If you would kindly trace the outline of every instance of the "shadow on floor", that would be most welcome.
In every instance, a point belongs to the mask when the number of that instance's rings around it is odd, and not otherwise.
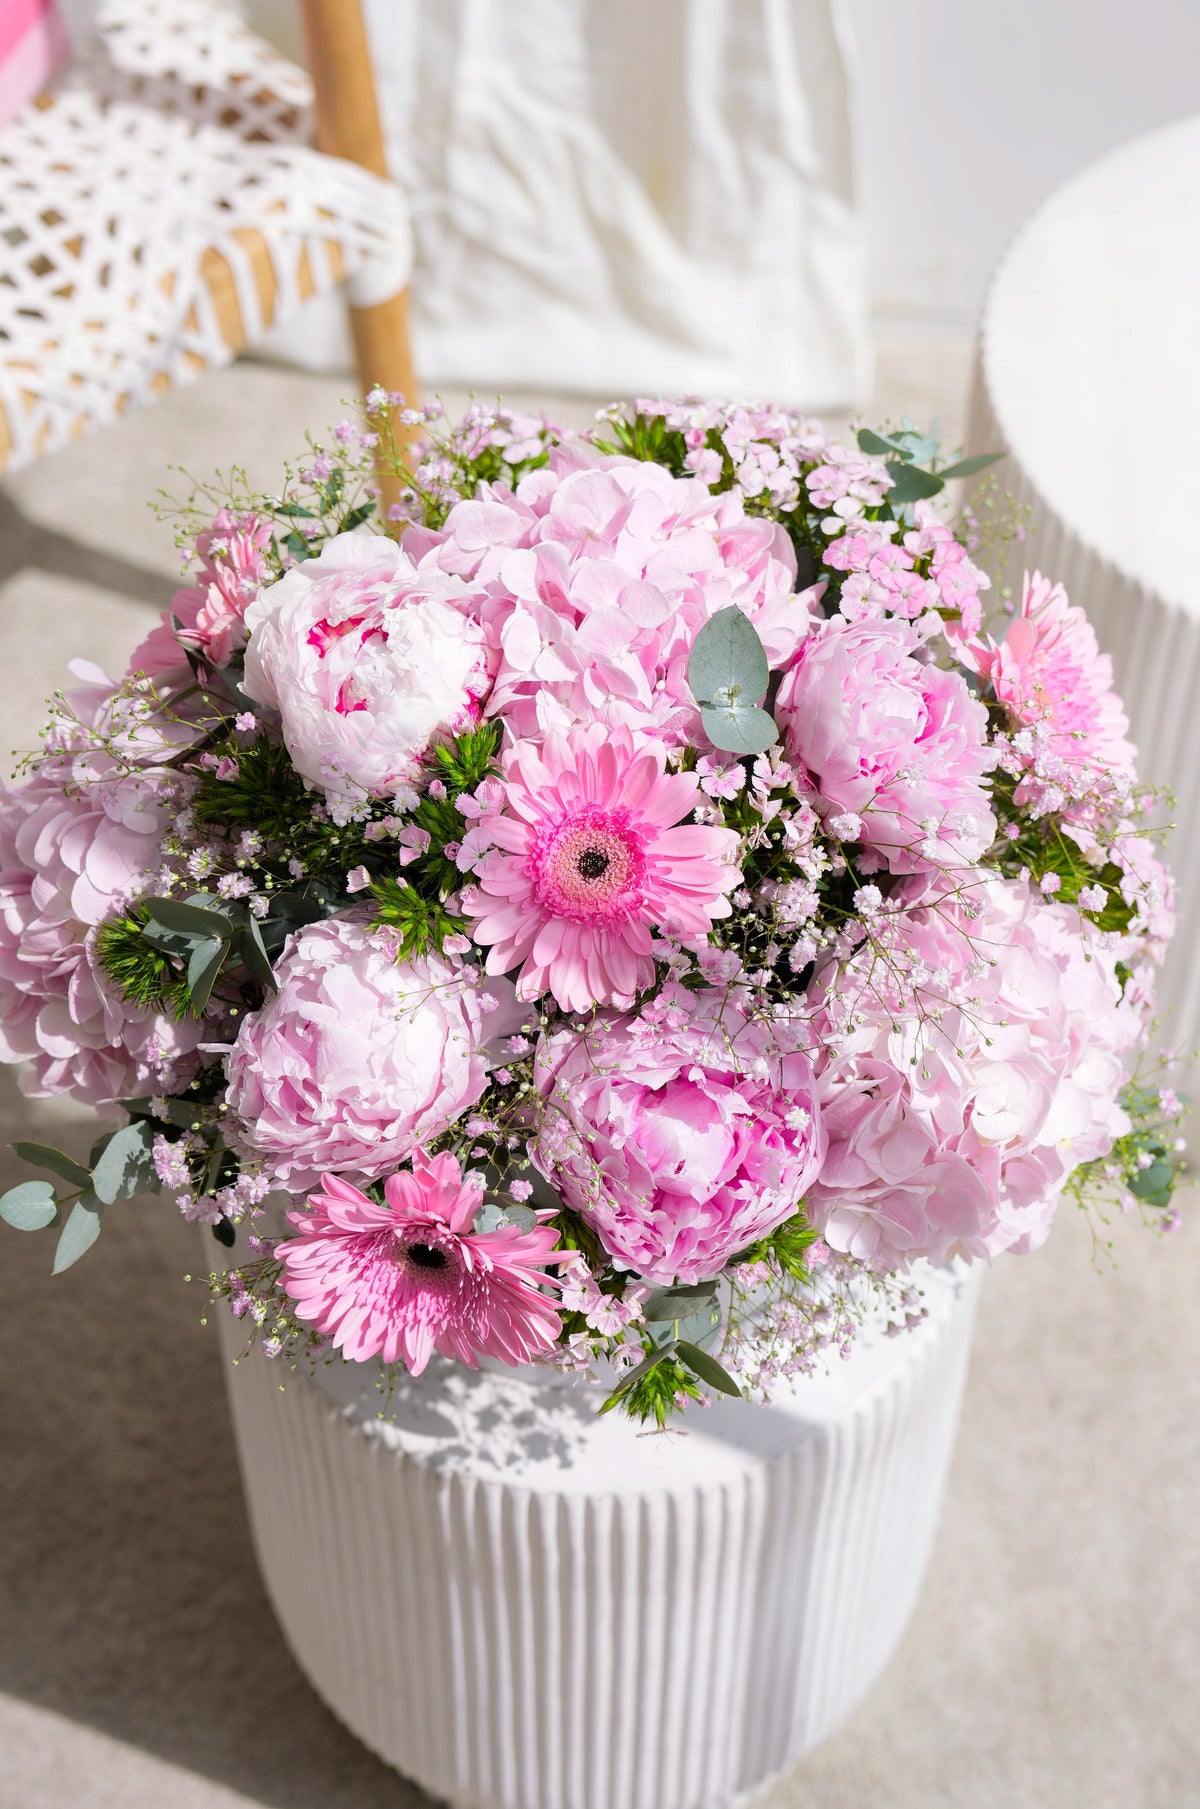
[[[7,579],[28,568],[91,585],[135,602],[148,603],[158,609],[166,608],[174,587],[170,578],[159,570],[110,554],[89,543],[25,516],[14,497],[0,486],[0,543],[4,557],[4,574]]]
[[[155,1199],[113,1208],[101,1242],[75,1270],[51,1279],[48,1237],[0,1229],[0,1324],[9,1359],[0,1410],[4,1539],[0,1544],[0,1690],[227,1785],[270,1809],[424,1809],[429,1800],[364,1750],[313,1695],[284,1645],[259,1581],[243,1507],[213,1328],[199,1324],[205,1296],[181,1278],[195,1258],[194,1232]],[[80,1116],[77,1129],[18,1096],[11,1071],[0,1072],[0,1137],[29,1136],[85,1151],[95,1129]],[[30,1173],[5,1151],[0,1159],[0,1190]]]

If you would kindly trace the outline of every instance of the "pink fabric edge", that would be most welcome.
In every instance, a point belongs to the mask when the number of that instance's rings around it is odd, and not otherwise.
[[[66,32],[58,13],[52,10],[34,22],[0,66],[0,129],[7,125],[23,106],[38,94],[67,56],[69,44]]]

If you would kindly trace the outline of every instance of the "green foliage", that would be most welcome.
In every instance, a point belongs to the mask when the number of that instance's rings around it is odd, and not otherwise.
[[[1094,863],[1064,830],[1060,818],[1052,815],[1032,820],[1015,804],[1015,792],[1020,778],[998,769],[991,777],[993,803],[1001,830],[1014,824],[1018,832],[1015,839],[1001,833],[991,853],[1003,873],[1013,878],[1026,869],[1035,884],[1048,874],[1055,874],[1060,882],[1054,897],[1063,903],[1076,904],[1081,891],[1090,886],[1102,886],[1106,901],[1100,909],[1082,911],[1083,916],[1102,930],[1124,932],[1133,920],[1134,909],[1121,890],[1124,874],[1114,862]]]
[[[96,954],[101,967],[127,1000],[152,1010],[165,1009],[178,1020],[186,1016],[190,1004],[186,980],[177,961],[145,938],[144,932],[150,920],[146,903],[139,902],[100,925],[96,938]]]
[[[442,950],[446,936],[463,933],[463,920],[447,912],[440,901],[423,897],[412,884],[387,877],[374,882],[370,889],[376,903],[376,920],[396,930],[402,939],[398,958],[405,960]]]
[[[860,449],[870,455],[885,458],[892,484],[886,498],[891,512],[902,512],[915,501],[933,497],[943,491],[947,482],[980,473],[1004,457],[1003,452],[977,455],[944,466],[939,463],[940,445],[936,422],[929,434],[923,434],[905,417],[900,429],[886,435],[863,428],[857,435]]]
[[[464,921],[444,908],[444,899],[462,883],[463,876],[445,849],[461,840],[467,826],[456,802],[464,793],[471,792],[492,772],[500,737],[499,725],[486,722],[451,738],[431,751],[430,763],[445,795],[422,797],[411,820],[430,837],[428,849],[404,869],[404,880],[382,877],[370,887],[377,906],[377,919],[398,930],[402,938],[400,958],[404,959],[442,949],[446,935],[463,933]]]
[[[741,1397],[741,1389],[712,1354],[689,1341],[675,1337],[648,1351],[643,1361],[619,1383],[601,1406],[601,1415],[619,1407],[632,1418],[643,1423],[653,1422],[661,1431],[677,1408],[679,1397],[698,1399],[702,1384],[731,1396]]]
[[[144,1191],[159,1191],[159,1183],[151,1158],[154,1128],[147,1120],[137,1120],[100,1138],[92,1148],[89,1168],[51,1146],[24,1141],[11,1146],[21,1158],[48,1170],[72,1184],[76,1192],[60,1199],[51,1181],[30,1181],[9,1190],[0,1201],[0,1216],[16,1228],[26,1230],[42,1229],[61,1223],[64,1207],[71,1206],[56,1247],[52,1270],[57,1275],[77,1262],[100,1236],[104,1206]]]
[[[266,838],[288,842],[311,813],[312,800],[284,747],[263,737],[243,748],[232,740],[217,751],[231,755],[238,769],[232,778],[221,780],[211,771],[200,772],[192,808],[196,821],[232,828],[255,828]]]
[[[500,742],[500,725],[494,722],[485,722],[452,737],[449,741],[435,745],[431,752],[431,763],[452,797],[472,791],[494,770],[494,763]]]
[[[60,1274],[77,1262],[98,1239],[102,1228],[103,1204],[90,1189],[85,1189],[73,1206],[64,1226],[57,1245],[52,1267],[52,1274]]]
[[[24,1230],[43,1229],[58,1222],[59,1212],[55,1189],[51,1183],[43,1181],[27,1181],[9,1189],[0,1198],[0,1217],[15,1229]]]
[[[810,1281],[810,1272],[805,1261],[805,1253],[816,1240],[817,1234],[803,1209],[738,1254],[733,1260],[736,1264],[767,1262],[783,1274],[801,1283]]]
[[[649,416],[639,412],[631,420],[618,416],[608,417],[607,432],[597,432],[596,443],[602,451],[621,454],[642,461],[660,464],[675,476],[686,475],[687,445],[682,431],[669,427],[663,417],[656,415]],[[710,431],[707,444],[724,454],[724,448],[717,434]],[[731,485],[733,476],[731,464],[727,481],[718,486],[723,489]]]
[[[700,708],[702,724],[713,746],[742,756],[761,754],[779,738],[774,719],[758,705],[768,689],[769,668],[765,650],[753,625],[741,610],[733,605],[716,613],[700,630],[692,646],[688,666],[688,684]]]

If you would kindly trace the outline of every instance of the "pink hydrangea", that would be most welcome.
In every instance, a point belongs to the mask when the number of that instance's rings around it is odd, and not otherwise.
[[[1081,922],[1076,908],[1048,902],[1024,882],[980,879],[953,892],[923,891],[915,880],[900,895],[902,908],[840,973],[831,966],[817,978],[814,1029],[823,1052],[817,1073],[830,1147],[809,1207],[828,1244],[881,1268],[899,1267],[917,1258],[990,1257],[1005,1249],[1028,1250],[1043,1242],[1064,1183],[1076,1165],[1106,1154],[1129,1124],[1117,1097],[1126,1077],[1125,1053],[1139,1040],[1142,1019],[1115,976],[1119,948]]]
[[[62,760],[45,767],[24,787],[0,793],[0,1060],[31,1063],[20,1081],[33,1098],[68,1092],[96,1106],[150,1093],[169,1093],[186,1085],[196,1069],[199,1025],[129,1002],[103,972],[96,955],[96,926],[148,888],[159,870],[162,835],[179,800],[176,786],[162,772],[126,776],[97,771],[95,762],[64,752]]]
[[[862,842],[877,850],[893,872],[964,866],[977,859],[994,839],[996,824],[982,779],[994,762],[986,741],[987,712],[969,691],[961,673],[944,671],[918,657],[923,642],[915,626],[895,618],[854,622],[834,616],[806,641],[780,686],[775,713],[784,731],[787,755],[809,773],[823,814],[853,814],[860,818]]]
[[[1112,688],[1112,658],[1100,652],[1094,631],[1082,608],[1070,605],[1065,589],[1037,573],[1025,575],[1021,606],[1002,642],[975,642],[965,650],[967,659],[991,687],[1015,726],[1045,725],[1047,751],[1075,767],[1085,766],[1097,773],[1134,776],[1136,751],[1127,739],[1129,724],[1120,700]]]
[[[476,941],[489,948],[488,972],[502,974],[519,967],[518,995],[530,1000],[549,990],[564,1009],[582,1011],[594,1004],[627,1003],[654,979],[653,929],[664,927],[683,937],[707,936],[714,920],[731,913],[727,895],[738,884],[737,835],[724,828],[682,824],[702,797],[696,774],[667,774],[663,744],[595,725],[548,737],[542,747],[522,741],[505,756],[496,812],[483,819],[477,833],[492,843],[478,863],[478,885],[463,899]]]
[[[295,566],[253,602],[245,615],[250,635],[242,687],[249,698],[279,711],[284,741],[298,772],[310,784],[346,800],[386,794],[415,777],[432,741],[475,721],[490,682],[483,627],[468,614],[469,591],[461,581],[432,569],[418,572],[408,554],[387,537],[347,534],[329,540],[317,558]]]
[[[713,496],[698,478],[676,478],[656,464],[585,453],[575,448],[556,450],[549,466],[523,477],[515,492],[485,485],[476,499],[457,503],[440,531],[409,530],[405,542],[425,571],[448,572],[469,580],[484,593],[480,609],[499,659],[489,707],[516,736],[529,737],[594,719],[651,732],[673,746],[689,740],[708,745],[686,678],[687,659],[699,629],[719,610],[737,604],[754,624],[775,667],[784,664],[810,629],[816,590],[795,596],[796,562],[782,526],[748,515],[739,492]]]
[[[703,1280],[717,1274],[735,1254],[797,1212],[822,1163],[826,1138],[810,1065],[787,1026],[745,1016],[721,992],[706,989],[689,998],[690,1018],[675,1028],[643,1018],[618,1018],[583,1032],[559,1031],[539,1046],[538,1082],[546,1103],[534,1154],[538,1168],[593,1228],[615,1263],[657,1284]]]
[[[308,1196],[308,1210],[288,1214],[297,1235],[276,1245],[283,1267],[283,1286],[296,1304],[297,1317],[323,1334],[351,1361],[401,1362],[419,1376],[435,1350],[475,1369],[482,1354],[516,1366],[550,1350],[558,1337],[560,1318],[543,1288],[557,1286],[544,1267],[562,1259],[555,1251],[557,1232],[539,1223],[526,1231],[512,1224],[476,1234],[472,1225],[484,1198],[480,1177],[463,1176],[454,1156],[416,1154],[410,1172],[394,1173],[384,1182],[385,1204],[378,1204],[336,1175],[322,1176],[322,1191]]]
[[[227,1102],[239,1123],[241,1147],[264,1163],[275,1182],[296,1191],[313,1184],[324,1170],[374,1177],[409,1155],[418,1141],[435,1136],[481,1097],[492,1058],[490,1040],[516,1030],[521,1018],[510,986],[499,980],[484,988],[459,958],[430,956],[398,963],[394,935],[371,927],[359,913],[350,912],[298,930],[276,968],[277,992],[244,1021],[226,1060]]]

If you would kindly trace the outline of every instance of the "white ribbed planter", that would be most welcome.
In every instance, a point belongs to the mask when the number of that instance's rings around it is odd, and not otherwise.
[[[1030,540],[1009,557],[1004,579],[1016,586],[1025,563],[1060,581],[1089,615],[1101,646],[1113,656],[1115,682],[1129,714],[1142,780],[1173,790],[1180,833],[1170,843],[1180,928],[1165,962],[1158,992],[1166,1016],[1162,1039],[1184,1051],[1200,1045],[1200,964],[1194,959],[1200,906],[1200,840],[1190,831],[1200,813],[1200,563],[1195,556],[1195,490],[1200,458],[1200,267],[1194,223],[1200,208],[1200,120],[1191,118],[1135,141],[1089,167],[1051,196],[1014,238],[992,279],[980,324],[967,437],[969,451],[1006,449],[1001,482],[1029,510]]]
[[[531,1371],[470,1372],[444,1363],[402,1386],[388,1423],[375,1418],[380,1398],[343,1365],[279,1389],[280,1371],[255,1352],[226,1371],[253,1536],[266,1585],[290,1646],[321,1697],[363,1741],[432,1794],[464,1809],[722,1809],[794,1764],[856,1705],[895,1647],[912,1610],[937,1523],[958,1418],[980,1271],[927,1277],[928,1321],[892,1340],[870,1331],[831,1375],[795,1386],[767,1407],[725,1400],[688,1415],[686,1436],[642,1436],[618,1413],[596,1419],[601,1393]],[[242,1328],[220,1315],[227,1356],[244,1347]]]

